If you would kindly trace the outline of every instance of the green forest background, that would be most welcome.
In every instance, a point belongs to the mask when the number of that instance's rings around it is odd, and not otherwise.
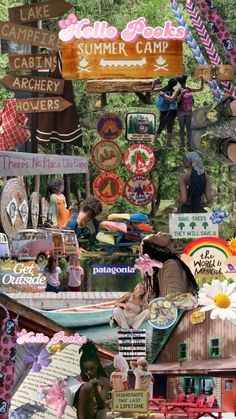
[[[153,104],[149,105],[142,103],[134,93],[111,94],[107,95],[108,106],[102,107],[100,95],[91,95],[86,92],[86,82],[80,81],[73,81],[75,99],[83,132],[83,148],[73,147],[73,154],[88,156],[90,172],[89,176],[75,175],[70,175],[71,201],[75,200],[78,196],[82,198],[92,191],[93,180],[99,172],[93,164],[91,157],[92,146],[101,139],[96,132],[96,121],[104,113],[111,112],[119,114],[125,122],[126,112],[154,112],[158,115],[155,103],[155,95],[153,95]],[[122,30],[130,20],[143,16],[147,18],[151,26],[162,25],[168,19],[176,25],[168,0],[88,0],[84,2],[72,0],[69,2],[75,5],[73,10],[80,19],[86,17],[92,20],[106,20],[111,24]],[[157,187],[158,193],[163,201],[172,206],[161,214],[162,205],[153,220],[156,228],[164,230],[168,228],[168,212],[177,212],[178,182],[178,176],[183,170],[182,159],[184,154],[179,152],[179,127],[177,121],[174,130],[174,148],[170,150],[165,149],[165,132],[161,137],[161,146],[155,151],[156,157],[156,162],[151,175]],[[203,156],[204,164],[212,182],[215,197],[213,207],[227,206],[231,213],[230,222],[220,227],[222,231],[221,236],[227,239],[235,235],[236,183],[235,177],[236,167],[222,164],[212,159],[210,155]],[[214,4],[223,17],[231,34],[235,38],[236,30],[235,21],[236,15],[235,0],[214,0]],[[111,212],[142,212],[150,213],[150,206],[140,208],[129,204],[123,196],[107,210]],[[184,63],[185,73],[189,75],[189,85],[198,87],[199,83],[193,80],[195,61],[187,44],[184,44]],[[206,82],[204,91],[196,94],[194,98],[196,108],[208,103],[213,103],[214,99]],[[31,3],[28,1],[2,0],[0,6],[0,20],[8,20],[8,7]],[[45,146],[38,146],[38,152],[62,154],[61,146],[49,144]],[[2,54],[0,58],[0,78],[8,72],[8,59],[7,54]],[[57,30],[57,18],[43,23],[45,29]],[[11,93],[0,85],[0,107],[6,97],[11,97]],[[185,1],[178,1],[193,33],[198,39],[184,6]],[[131,176],[122,165],[116,171],[125,181]],[[45,193],[48,180],[48,176],[41,176],[40,191],[42,195]],[[123,151],[130,145],[124,137],[120,137],[117,141]],[[214,36],[211,35],[224,62],[228,61]],[[27,186],[33,192],[34,186],[32,179],[27,179]],[[206,58],[205,50],[201,46],[201,51]],[[164,86],[166,80],[162,80]]]

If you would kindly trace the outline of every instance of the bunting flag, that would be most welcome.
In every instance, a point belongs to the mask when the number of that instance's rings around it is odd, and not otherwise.
[[[188,44],[192,52],[195,59],[198,63],[199,65],[203,65],[207,64],[203,55],[202,54],[198,45],[192,34],[192,33],[187,24],[184,18],[176,1],[174,0],[170,0],[172,10],[175,17],[177,21],[180,26],[185,28],[186,32],[186,41]],[[216,100],[219,101],[221,100],[222,96],[217,82],[213,80],[209,80],[208,82]]]
[[[186,0],[186,7],[191,18],[193,22],[194,26],[203,45],[207,53],[211,63],[215,65],[223,63],[210,37],[198,11],[191,0]],[[236,93],[234,90],[234,85],[230,82],[222,81],[221,84],[225,93],[236,98]]]
[[[196,4],[204,15],[208,22],[208,24],[212,31],[216,36],[221,45],[229,59],[232,66],[236,71],[236,45],[232,37],[228,31],[224,21],[220,14],[217,11],[212,1],[208,0],[196,0]]]

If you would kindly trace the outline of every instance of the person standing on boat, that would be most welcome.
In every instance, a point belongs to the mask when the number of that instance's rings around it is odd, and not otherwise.
[[[73,292],[80,291],[82,280],[83,282],[84,276],[84,271],[82,267],[80,265],[80,261],[78,256],[72,256],[69,261],[69,265],[67,269],[68,289],[68,290]]]
[[[58,265],[58,257],[56,256],[50,256],[48,260],[48,262],[44,270],[44,274],[47,280],[47,283],[45,291],[48,292],[52,292],[59,293],[61,284],[60,280],[61,270],[59,266]]]
[[[110,388],[108,377],[102,365],[95,346],[90,340],[81,347],[79,352],[82,353],[80,359],[80,366],[81,372],[80,376],[74,377],[68,377],[67,382],[66,393],[67,405],[68,405],[76,409],[77,413],[77,419],[106,419],[106,415]]]
[[[113,311],[113,317],[117,323],[120,328],[127,329],[139,329],[142,324],[150,319],[150,313],[145,286],[143,282],[137,284],[132,292],[126,295],[119,300],[115,303],[115,307]]]

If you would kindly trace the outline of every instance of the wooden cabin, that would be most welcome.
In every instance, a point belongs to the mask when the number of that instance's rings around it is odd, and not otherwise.
[[[188,395],[194,392],[197,396],[203,393],[206,395],[214,394],[220,407],[229,412],[236,412],[236,325],[229,321],[218,319],[212,320],[209,313],[207,311],[205,322],[193,325],[190,320],[191,312],[187,311],[179,319],[175,326],[170,333],[166,335],[161,345],[154,361],[149,367],[154,376],[154,396],[161,395],[171,400],[175,398],[183,391]]]

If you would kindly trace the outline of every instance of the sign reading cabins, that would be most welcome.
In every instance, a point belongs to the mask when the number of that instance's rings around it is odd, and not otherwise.
[[[155,78],[161,76],[169,77],[173,75],[177,76],[182,74],[182,42],[185,38],[185,29],[180,27],[176,27],[169,21],[165,23],[164,27],[159,27],[153,28],[147,25],[147,20],[143,17],[128,23],[125,29],[120,33],[116,28],[111,26],[105,21],[101,22],[97,21],[92,25],[88,18],[78,21],[76,15],[70,14],[68,19],[59,21],[60,32],[59,37],[62,42],[63,74],[63,79],[94,79],[127,78]]]

